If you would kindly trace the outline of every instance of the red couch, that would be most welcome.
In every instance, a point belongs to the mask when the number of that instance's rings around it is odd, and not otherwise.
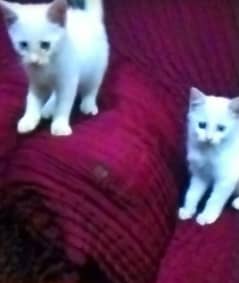
[[[11,47],[1,17],[0,28],[0,153],[1,194],[0,217],[1,221],[0,232],[0,282],[72,282],[80,275],[80,282],[151,283],[239,283],[239,214],[228,207],[216,224],[206,227],[200,227],[193,221],[181,222],[176,218],[182,189],[187,181],[184,150],[188,91],[190,86],[195,86],[209,93],[220,95],[234,96],[239,93],[239,6],[237,0],[149,0],[105,0],[107,26],[112,49],[110,66],[100,96],[100,114],[96,117],[84,117],[76,112],[72,119],[74,134],[70,137],[60,138],[49,136],[49,125],[44,124],[35,132],[24,137],[16,134],[16,123],[23,111],[26,88],[26,79]]]

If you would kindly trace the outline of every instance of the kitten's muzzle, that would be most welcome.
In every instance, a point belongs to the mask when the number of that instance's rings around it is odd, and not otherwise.
[[[205,139],[205,143],[210,146],[213,146],[219,143],[219,140],[214,137],[210,136],[207,136]]]
[[[29,63],[35,65],[35,64],[39,64],[39,56],[36,55],[38,54],[31,54],[29,57]]]
[[[204,133],[205,134],[202,134],[198,136],[198,140],[203,143],[208,145],[212,145],[215,144],[215,137],[214,139],[213,135],[208,134]]]
[[[47,64],[46,60],[37,54],[34,53],[29,56],[27,61],[28,61],[27,63],[31,65],[36,67],[38,66],[42,66]]]
[[[208,136],[205,138],[205,142],[210,144],[214,142],[214,138],[210,136]]]

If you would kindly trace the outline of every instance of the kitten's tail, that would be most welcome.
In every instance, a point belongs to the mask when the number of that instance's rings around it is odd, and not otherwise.
[[[104,14],[103,9],[103,0],[85,0],[85,9],[95,17],[100,18],[98,19],[103,19]]]

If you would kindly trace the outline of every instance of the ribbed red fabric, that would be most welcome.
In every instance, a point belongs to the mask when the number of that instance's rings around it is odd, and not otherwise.
[[[92,257],[107,271],[108,275],[114,282],[127,281],[132,282],[136,281],[144,282],[151,280],[158,268],[159,258],[163,255],[174,225],[174,218],[177,196],[177,180],[171,172],[169,159],[174,158],[164,127],[170,129],[172,126],[159,107],[157,97],[145,79],[128,63],[116,63],[109,75],[109,79],[102,90],[102,112],[98,117],[86,119],[74,118],[74,135],[68,138],[57,138],[49,136],[49,129],[40,130],[28,137],[19,138],[19,147],[14,151],[14,156],[9,163],[5,175],[6,187],[19,189],[27,184],[35,186],[38,193],[42,195],[47,206],[57,214],[58,222],[64,237],[64,243],[71,258],[80,263],[84,263],[84,256]],[[141,270],[152,270],[140,276]],[[159,167],[158,159],[166,161]],[[164,126],[159,123],[164,120]]]
[[[239,271],[238,273],[239,259],[238,234],[238,216],[236,212],[232,213],[227,211],[222,216],[219,222],[207,227],[201,227],[192,221],[184,223],[179,223],[177,227],[172,241],[168,249],[165,257],[162,261],[159,271],[157,283],[170,283],[174,282],[181,283],[187,283],[191,282],[196,283],[224,283],[235,283],[239,282]]]
[[[15,130],[17,118],[24,104],[23,93],[25,89],[24,78],[12,57],[2,24],[1,33],[0,60],[1,64],[0,93],[1,116],[0,120],[2,169],[2,180],[8,194],[19,191],[27,186],[34,187],[47,207],[53,211],[62,235],[59,243],[73,261],[83,264],[89,257],[94,260],[113,282],[141,283],[156,282],[158,273],[158,283],[202,283],[237,283],[236,265],[239,260],[238,239],[238,218],[236,213],[225,214],[216,225],[203,229],[192,222],[181,223],[175,228],[179,192],[186,172],[183,151],[185,140],[186,113],[189,87],[193,85],[205,91],[223,95],[234,96],[238,93],[239,55],[239,7],[236,0],[213,0],[209,1],[179,0],[140,0],[120,1],[106,0],[106,21],[112,48],[111,64],[101,94],[101,112],[97,117],[87,118],[75,113],[73,120],[74,135],[64,138],[50,137],[48,125],[43,125],[33,134],[23,137],[17,136]]]
[[[20,116],[23,110],[23,106],[22,102],[24,98],[26,90],[26,80],[21,67],[16,61],[16,57],[10,44],[8,36],[6,32],[2,18],[0,18],[0,40],[1,44],[0,49],[0,67],[1,71],[0,80],[0,118],[0,162],[0,183],[2,183],[2,174],[3,176],[6,164],[6,157],[12,153],[17,144],[16,121]]]

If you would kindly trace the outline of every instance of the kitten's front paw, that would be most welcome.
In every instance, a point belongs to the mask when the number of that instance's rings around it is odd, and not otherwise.
[[[198,215],[196,219],[196,221],[199,225],[203,226],[207,225],[212,224],[219,218],[220,215],[221,214],[217,212],[219,211],[209,211],[211,212],[207,211],[209,212],[203,212]]]
[[[236,208],[234,209],[239,210],[239,197],[238,197],[234,199],[232,203],[233,208]]]
[[[40,118],[36,118],[25,116],[23,116],[19,121],[17,125],[17,132],[21,134],[28,133],[34,130],[38,125],[40,121]]]
[[[58,119],[54,121],[53,120],[51,127],[51,134],[55,136],[68,136],[72,134],[72,130],[68,122],[63,119]]]
[[[192,218],[194,214],[195,213],[183,207],[179,209],[178,214],[179,219],[183,220],[187,220]]]
[[[98,108],[96,104],[95,99],[86,96],[86,97],[83,98],[81,103],[80,106],[80,111],[84,114],[89,115],[89,114],[93,115],[97,115],[98,113]]]

